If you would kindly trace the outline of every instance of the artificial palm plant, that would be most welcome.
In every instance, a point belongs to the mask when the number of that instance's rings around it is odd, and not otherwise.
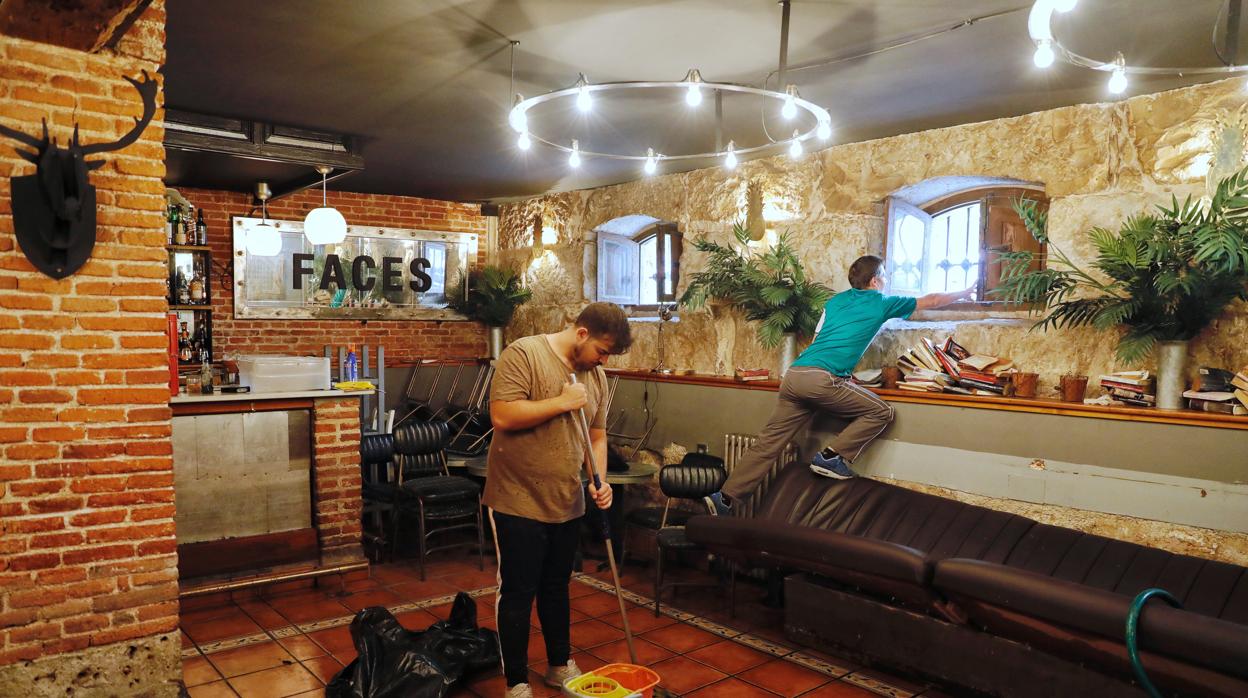
[[[1122,325],[1127,329],[1117,345],[1117,356],[1130,365],[1148,356],[1158,342],[1193,339],[1237,299],[1248,299],[1248,168],[1221,181],[1207,207],[1188,199],[1181,205],[1174,196],[1169,208],[1158,206],[1155,214],[1144,213],[1128,218],[1117,232],[1095,227],[1088,234],[1099,255],[1091,266],[1102,275],[1098,277],[1078,266],[1047,237],[1047,215],[1026,199],[1014,204],[1030,233],[1049,248],[1046,268],[1026,272],[1034,257],[1032,252],[1004,252],[1002,282],[994,293],[1010,302],[1033,304],[1033,312],[1045,315],[1034,327],[1091,326],[1102,330]]]
[[[706,270],[694,273],[679,303],[691,309],[698,309],[709,299],[723,300],[739,306],[748,320],[760,321],[757,332],[760,343],[769,348],[777,346],[785,333],[793,333],[800,337],[813,337],[825,301],[833,294],[826,286],[807,279],[801,264],[785,232],[769,250],[755,255],[744,254],[736,249],[700,237],[693,242],[697,250],[708,253]],[[746,249],[752,236],[743,222],[734,222],[733,233],[740,249]]]
[[[509,324],[517,307],[531,299],[532,291],[522,285],[522,278],[515,270],[501,267],[487,266],[481,269],[471,271],[467,276],[461,273],[454,285],[454,290],[448,293],[448,307],[492,327],[503,327]]]

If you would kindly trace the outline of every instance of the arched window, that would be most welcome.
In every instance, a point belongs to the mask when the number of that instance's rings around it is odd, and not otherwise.
[[[597,300],[632,306],[646,306],[675,302],[683,238],[676,225],[643,215],[630,215],[614,219],[596,228],[598,257],[597,274]]]
[[[898,191],[887,200],[886,283],[889,293],[913,296],[959,290],[972,286],[976,289],[973,306],[1002,304],[988,293],[999,284],[1002,270],[1000,252],[1028,250],[1036,253],[1035,269],[1042,265],[1044,249],[1029,233],[1014,209],[1014,203],[1022,198],[1038,201],[1042,208],[1047,208],[1047,200],[1042,189],[1029,183],[981,178],[937,178]]]

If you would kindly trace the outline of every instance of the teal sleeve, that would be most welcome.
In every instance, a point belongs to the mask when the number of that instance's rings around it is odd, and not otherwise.
[[[895,318],[907,318],[915,311],[917,304],[917,299],[913,297],[895,296],[886,296],[884,305],[886,318],[890,319]]]

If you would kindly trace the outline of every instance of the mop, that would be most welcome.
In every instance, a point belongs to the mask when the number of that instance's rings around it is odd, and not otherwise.
[[[601,530],[615,587],[615,591],[621,614],[622,622],[631,663],[636,664],[637,660],[630,626],[622,593],[622,589],[610,534],[610,525],[607,510],[601,510]],[[596,467],[588,424],[583,407],[578,410],[577,421],[585,454],[585,467],[596,491],[603,486]],[[577,384],[576,373],[571,373],[570,378],[572,383]]]

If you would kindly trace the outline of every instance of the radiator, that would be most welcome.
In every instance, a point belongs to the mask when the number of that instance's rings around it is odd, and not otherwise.
[[[776,475],[783,466],[797,458],[797,448],[791,441],[785,448],[772,467],[770,471],[748,502],[738,502],[734,507],[734,513],[738,516],[753,517],[757,503],[768,490]],[[725,434],[725,467],[730,476],[743,456],[757,441],[757,435],[735,434]]]

